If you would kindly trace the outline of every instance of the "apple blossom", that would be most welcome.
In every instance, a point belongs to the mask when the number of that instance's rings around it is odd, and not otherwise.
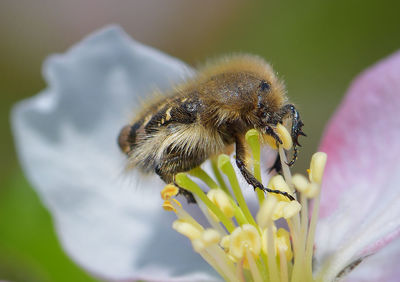
[[[118,27],[109,27],[90,36],[64,54],[50,57],[44,64],[44,75],[49,87],[36,96],[21,102],[13,108],[12,121],[17,149],[22,166],[28,178],[51,213],[61,242],[67,253],[77,262],[95,275],[109,279],[124,279],[162,281],[211,281],[220,279],[218,274],[228,280],[243,279],[283,281],[331,281],[337,278],[350,279],[354,281],[395,281],[400,274],[396,262],[399,262],[400,244],[398,238],[400,227],[400,190],[397,186],[400,169],[398,149],[400,119],[396,113],[400,105],[400,53],[395,54],[364,73],[355,82],[326,130],[320,150],[313,158],[308,177],[290,174],[289,168],[284,166],[284,176],[263,177],[265,182],[280,189],[297,190],[298,200],[292,202],[273,196],[261,199],[257,216],[245,201],[240,188],[246,193],[250,188],[243,182],[227,156],[223,155],[213,164],[214,172],[227,174],[232,190],[221,182],[216,183],[199,168],[188,173],[203,180],[211,187],[208,198],[186,174],[180,174],[177,181],[187,189],[194,189],[199,205],[182,206],[170,186],[163,193],[164,205],[158,194],[164,184],[156,178],[141,178],[135,174],[127,181],[120,180],[125,158],[118,150],[116,138],[120,129],[132,116],[145,95],[155,89],[166,89],[193,74],[193,70],[181,62],[133,40]],[[280,218],[286,218],[289,229],[278,229],[274,221]],[[249,146],[257,146],[258,141],[256,132],[249,132],[248,137]],[[254,170],[257,177],[259,158],[254,149]],[[209,223],[200,219],[199,207]],[[280,155],[284,158],[283,148],[279,148]],[[191,239],[184,239],[177,231]],[[327,153],[328,159],[323,176]],[[317,223],[319,208],[321,216]]]

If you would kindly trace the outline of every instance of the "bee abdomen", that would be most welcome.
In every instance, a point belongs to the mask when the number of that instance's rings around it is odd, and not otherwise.
[[[137,131],[140,127],[142,123],[140,122],[136,122],[135,124],[131,125],[127,125],[121,129],[118,139],[118,144],[121,150],[126,154],[128,154],[134,148],[136,140],[137,132]]]

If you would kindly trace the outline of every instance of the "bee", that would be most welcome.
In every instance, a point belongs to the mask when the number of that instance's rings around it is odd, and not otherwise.
[[[259,188],[266,192],[281,194],[293,201],[294,197],[285,192],[264,187],[247,168],[245,160],[247,149],[245,142],[245,135],[248,130],[255,129],[264,134],[272,136],[281,145],[282,141],[275,131],[276,125],[287,119],[291,122],[291,136],[294,146],[293,158],[288,164],[293,165],[297,157],[298,135],[305,135],[302,131],[303,123],[295,106],[289,103],[283,82],[279,79],[270,65],[260,57],[252,55],[236,55],[220,59],[199,70],[196,76],[179,85],[151,103],[140,113],[132,123],[122,128],[118,138],[119,147],[128,157],[129,166],[138,168],[145,173],[156,173],[165,183],[173,183],[175,174],[188,171],[200,165],[209,158],[222,152],[235,143],[236,157],[236,163],[245,180],[255,189]],[[193,196],[187,191],[180,187],[180,191],[189,201],[193,201]],[[273,166],[279,170],[279,158]]]

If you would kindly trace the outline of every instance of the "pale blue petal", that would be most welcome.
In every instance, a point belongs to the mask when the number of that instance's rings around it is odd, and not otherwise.
[[[116,139],[119,131],[140,107],[140,100],[156,88],[164,89],[187,76],[192,71],[179,61],[134,41],[118,27],[109,27],[91,35],[62,55],[54,55],[45,62],[44,75],[49,87],[34,97],[21,102],[13,109],[12,120],[18,153],[24,170],[43,202],[51,212],[62,244],[69,255],[85,268],[102,277],[116,279],[134,278],[166,280],[179,277],[183,280],[208,280],[215,276],[210,267],[193,251],[189,241],[171,229],[171,225],[175,215],[162,211],[159,190],[163,183],[156,178],[139,181],[135,175],[128,181],[124,181],[122,175],[124,159],[117,146]]]

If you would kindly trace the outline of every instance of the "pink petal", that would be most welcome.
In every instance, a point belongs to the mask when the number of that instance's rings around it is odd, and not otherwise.
[[[318,226],[316,241],[317,247],[316,251],[317,259],[325,261],[333,256],[342,264],[346,264],[364,255],[374,253],[399,235],[400,225],[400,161],[400,118],[399,114],[400,104],[400,52],[398,52],[369,69],[357,78],[350,88],[342,104],[330,122],[324,135],[320,150],[328,153],[328,159],[321,196],[321,221]]]
[[[334,211],[342,194],[347,188],[342,182],[346,182],[347,186],[353,185],[361,179],[366,178],[369,184],[364,190],[369,193],[369,189],[378,188],[374,185],[384,183],[387,176],[397,165],[397,158],[400,154],[400,149],[397,145],[400,140],[400,126],[400,119],[398,112],[400,105],[400,51],[365,72],[355,80],[341,105],[329,123],[324,135],[320,150],[328,153],[329,161],[326,167],[324,189],[321,200],[321,216],[323,217]]]

